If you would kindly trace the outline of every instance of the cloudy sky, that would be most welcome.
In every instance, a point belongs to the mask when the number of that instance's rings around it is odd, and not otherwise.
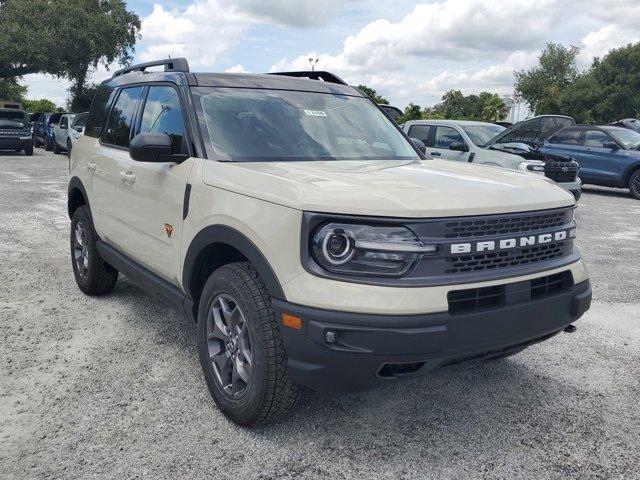
[[[136,47],[135,61],[145,61],[171,56],[186,56],[193,71],[214,71],[261,72],[309,68],[308,57],[318,57],[317,68],[332,71],[351,83],[363,83],[373,87],[401,108],[411,101],[424,106],[437,103],[444,92],[452,88],[460,89],[466,94],[487,90],[507,95],[513,92],[513,71],[532,66],[546,42],[552,41],[581,47],[580,66],[587,67],[594,56],[601,56],[610,49],[640,40],[640,3],[636,0],[426,0],[421,2],[402,0],[131,0],[127,3],[142,19],[142,37]],[[43,75],[24,76],[30,98],[48,97],[63,106],[67,96],[68,82]],[[102,67],[92,77],[100,81],[110,74]]]

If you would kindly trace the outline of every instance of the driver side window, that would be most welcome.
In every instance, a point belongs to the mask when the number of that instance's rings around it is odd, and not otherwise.
[[[175,153],[188,153],[187,145],[185,139],[185,125],[178,94],[174,88],[167,86],[150,86],[144,108],[140,129],[140,133],[146,132],[157,133],[165,133],[172,139],[173,148]]]
[[[458,142],[461,143],[465,143],[461,135],[454,129],[450,127],[438,126],[435,133],[434,146],[435,148],[439,148],[448,149],[452,143]]]
[[[585,133],[584,142],[584,146],[589,147],[602,148],[604,144],[609,143],[613,143],[613,139],[612,139],[605,133],[601,131],[595,130],[590,130]]]

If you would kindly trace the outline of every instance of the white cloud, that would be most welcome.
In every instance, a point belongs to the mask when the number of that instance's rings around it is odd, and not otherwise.
[[[456,60],[476,59],[480,56],[498,58],[501,53],[536,48],[544,44],[548,31],[557,19],[553,14],[553,7],[559,4],[559,0],[512,0],[497,2],[486,0],[446,0],[440,3],[419,4],[397,23],[382,19],[371,22],[354,35],[348,36],[344,41],[342,51],[335,55],[324,53],[319,54],[318,68],[330,68],[342,71],[391,71],[405,68],[415,61],[439,59]],[[275,70],[288,67],[299,68],[305,64],[308,55],[302,55],[292,60],[283,59],[271,67]],[[535,18],[535,28],[523,28],[522,18]]]
[[[348,2],[354,2],[354,0],[322,0],[316,2],[301,0],[227,0],[228,4],[234,5],[237,9],[253,17],[259,24],[268,21],[290,27],[301,28],[324,25],[331,21],[336,12]]]
[[[589,66],[595,57],[602,57],[612,49],[620,47],[632,42],[638,42],[640,39],[640,35],[637,29],[629,29],[614,24],[610,24],[589,33],[581,40],[581,52],[579,58],[579,65],[584,68]]]
[[[226,69],[225,70],[226,73],[250,73],[250,71],[246,70],[243,65],[238,64],[233,66]]]
[[[159,4],[155,4],[152,13],[142,20],[141,36],[147,47],[137,56],[140,61],[148,61],[160,58],[186,56],[193,65],[204,67],[210,67],[214,65],[219,56],[237,42],[252,22],[246,14],[238,11],[232,6],[228,6],[217,0],[196,0],[183,9],[167,9]]]

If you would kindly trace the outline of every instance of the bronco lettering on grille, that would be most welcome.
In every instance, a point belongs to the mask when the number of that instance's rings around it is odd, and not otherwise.
[[[500,250],[508,250],[523,247],[549,243],[565,240],[569,236],[567,229],[555,232],[536,235],[531,235],[514,238],[508,238],[495,241],[491,240],[487,241],[451,244],[450,249],[451,254],[477,253],[482,252]]]

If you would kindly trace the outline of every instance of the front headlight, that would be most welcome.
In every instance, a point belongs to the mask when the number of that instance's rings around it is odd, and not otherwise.
[[[319,227],[312,233],[311,244],[311,252],[314,259],[322,268],[334,273],[352,275],[366,275],[390,277],[400,277],[408,274],[423,256],[437,253],[438,245],[424,245],[409,228],[401,226],[381,226],[340,223],[329,223]]]
[[[544,162],[537,160],[529,160],[527,161],[523,161],[518,164],[518,170],[527,172],[532,173],[544,175]]]

